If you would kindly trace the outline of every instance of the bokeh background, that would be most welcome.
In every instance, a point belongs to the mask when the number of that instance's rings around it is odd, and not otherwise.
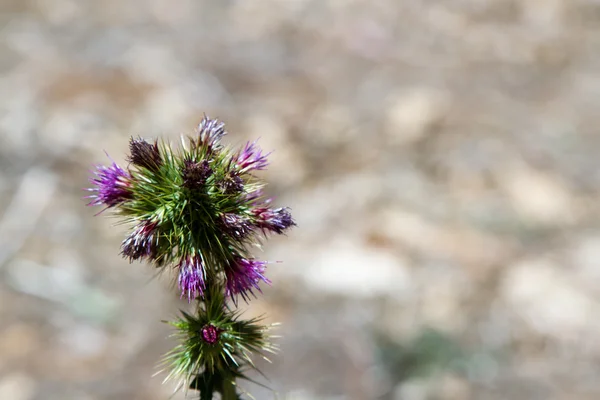
[[[0,0],[0,400],[160,400],[170,398],[172,385],[161,385],[162,376],[153,377],[159,357],[170,348],[169,327],[160,321],[172,318],[184,305],[167,279],[156,279],[147,265],[129,264],[117,254],[126,229],[86,206],[82,197],[92,163],[107,163],[104,151],[123,162],[129,136],[177,138],[192,131],[205,113],[226,121],[232,145],[258,136],[264,149],[273,150],[271,168],[264,174],[278,205],[290,205],[299,226],[286,236],[269,240],[262,258],[284,261],[269,266],[273,286],[251,305],[248,315],[267,313],[270,321],[280,321],[281,354],[262,366],[273,392],[251,384],[245,385],[258,399],[339,400],[600,399],[600,134],[600,2],[593,0],[238,0]]]

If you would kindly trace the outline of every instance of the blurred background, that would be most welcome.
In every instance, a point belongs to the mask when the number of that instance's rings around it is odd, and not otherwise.
[[[264,173],[277,206],[290,205],[299,226],[286,236],[271,239],[260,257],[284,262],[269,265],[272,282],[246,315],[268,314],[269,321],[280,321],[280,352],[271,365],[261,363],[272,391],[250,384],[244,385],[257,399],[338,400],[600,399],[600,135],[600,3],[595,0],[256,0],[252,1],[164,0],[0,0],[0,400],[159,400],[171,398],[172,385],[160,385],[164,374],[153,377],[158,359],[172,346],[166,321],[185,306],[167,279],[154,279],[152,268],[138,263],[130,265],[117,254],[126,229],[85,204],[84,191],[92,164],[109,162],[103,151],[122,163],[130,136],[178,138],[181,133],[191,133],[204,114],[226,121],[231,145],[258,137],[263,148],[273,151],[271,169]]]

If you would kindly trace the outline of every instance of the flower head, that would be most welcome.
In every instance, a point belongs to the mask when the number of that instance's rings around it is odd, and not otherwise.
[[[165,356],[162,365],[171,371],[165,380],[175,380],[180,381],[178,387],[190,388],[211,394],[214,387],[222,387],[223,379],[247,379],[244,367],[255,367],[250,360],[252,353],[257,353],[266,358],[268,353],[274,353],[278,348],[270,343],[269,330],[273,327],[263,325],[260,318],[241,319],[239,313],[233,312],[226,307],[214,307],[199,307],[193,315],[183,312],[181,317],[170,323],[176,330],[174,335],[180,339],[180,344]],[[221,292],[213,298],[218,305],[225,300]]]
[[[178,285],[181,291],[181,297],[187,297],[188,301],[190,302],[198,296],[203,294],[205,287],[205,272],[200,256],[194,255],[182,259],[178,267],[179,269]]]
[[[197,132],[199,137],[200,143],[212,148],[218,144],[223,136],[224,136],[228,133],[224,129],[225,124],[216,119],[211,119],[205,115],[203,119],[197,128]]]
[[[270,203],[270,198],[265,201],[261,201],[262,197],[264,196],[264,192],[262,188],[260,188],[245,194],[244,199],[246,202],[254,206],[255,206],[260,203],[264,205]]]
[[[128,159],[134,165],[145,168],[151,171],[156,172],[163,162],[163,160],[156,141],[152,144],[147,142],[143,139],[139,138],[137,139],[131,138],[129,146],[130,148],[130,155]]]
[[[230,236],[237,239],[243,239],[253,232],[253,227],[250,222],[248,218],[238,215],[234,213],[225,213],[221,215],[220,220],[221,225],[224,231]]]
[[[202,339],[207,343],[211,345],[213,345],[217,343],[219,339],[220,334],[222,330],[211,324],[207,324],[209,325],[204,326],[201,330]]]
[[[264,231],[270,231],[281,235],[284,231],[292,226],[296,225],[288,208],[282,208],[272,209],[265,207],[260,207],[253,210],[256,225]]]
[[[183,186],[189,189],[197,189],[201,187],[205,184],[208,177],[212,174],[212,170],[207,160],[203,160],[199,162],[195,162],[189,159],[185,159],[181,174],[183,179]]]
[[[248,301],[248,293],[253,294],[253,289],[260,291],[259,282],[262,281],[269,284],[272,282],[264,276],[267,262],[251,259],[236,257],[235,261],[231,262],[225,269],[226,281],[226,291],[227,295],[232,297],[235,302],[235,295],[240,294],[244,300]]]
[[[262,151],[256,142],[247,142],[244,148],[238,152],[234,158],[234,162],[237,167],[240,171],[245,172],[252,170],[261,170],[265,169],[268,165],[268,160],[267,158],[269,154],[263,154]]]
[[[87,197],[93,199],[88,205],[105,205],[108,207],[113,207],[133,197],[130,188],[131,175],[114,162],[109,166],[97,166],[94,173],[95,177],[89,180],[95,187],[88,189],[88,190],[96,193]]]
[[[157,230],[158,222],[144,221],[134,228],[133,232],[123,241],[121,247],[122,251],[121,254],[131,262],[144,258],[151,260],[156,259],[158,237]]]

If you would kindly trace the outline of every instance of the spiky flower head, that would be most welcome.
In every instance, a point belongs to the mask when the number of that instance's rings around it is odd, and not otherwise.
[[[196,255],[191,255],[181,260],[180,264],[178,266],[179,272],[178,281],[178,285],[181,291],[181,298],[186,297],[190,301],[203,293],[205,289],[205,270],[200,257]]]
[[[252,354],[258,354],[263,357],[268,353],[274,353],[276,348],[270,341],[268,332],[273,327],[260,324],[261,318],[246,320],[240,319],[240,313],[231,311],[224,307],[220,306],[218,301],[214,301],[198,310],[194,315],[184,312],[180,318],[170,324],[176,328],[174,336],[178,338],[181,344],[164,356],[163,366],[170,371],[165,381],[174,379],[179,381],[179,386],[183,388],[193,388],[201,391],[206,390],[209,385],[224,385],[218,380],[225,379],[245,378],[243,368],[254,368]]]
[[[151,144],[140,138],[136,139],[132,138],[130,140],[130,155],[128,158],[129,161],[137,166],[142,167],[155,172],[159,169],[163,162],[161,154],[159,150],[157,141]]]
[[[251,211],[255,218],[256,225],[264,231],[268,231],[281,234],[286,230],[295,225],[296,225],[288,208],[282,207],[284,208],[271,209],[267,207],[259,207]]]
[[[219,340],[220,335],[223,330],[211,324],[208,324],[201,329],[201,334],[202,338],[207,344],[212,345],[216,344]]]
[[[157,222],[147,221],[143,221],[136,226],[133,231],[122,243],[121,247],[122,251],[122,255],[130,261],[139,260],[144,258],[151,261],[155,260],[158,247],[158,241]]]
[[[222,226],[224,231],[230,236],[236,239],[243,239],[249,236],[253,231],[255,227],[251,222],[250,218],[243,216],[238,215],[234,213],[225,213],[220,216],[220,222]]]
[[[108,208],[116,206],[131,198],[133,194],[130,187],[131,183],[131,177],[129,173],[120,167],[113,161],[110,166],[97,166],[94,172],[95,176],[89,180],[94,186],[88,190],[95,193],[87,197],[93,200],[87,205],[103,205]]]
[[[205,115],[203,119],[197,128],[197,132],[199,143],[205,146],[210,150],[211,150],[218,145],[222,137],[226,135],[227,133],[224,128],[225,124],[222,122],[215,119],[210,119]]]
[[[268,165],[268,160],[267,158],[269,154],[264,154],[260,148],[256,142],[247,142],[244,148],[238,151],[235,156],[234,159],[235,164],[238,169],[243,172],[247,172],[253,170],[261,170],[265,169]]]
[[[236,302],[236,295],[240,295],[245,301],[249,301],[249,294],[254,295],[253,289],[261,291],[259,284],[262,281],[270,285],[271,281],[265,277],[266,266],[267,262],[258,260],[237,257],[225,268],[226,282],[226,291],[227,295],[231,296],[234,302]]]

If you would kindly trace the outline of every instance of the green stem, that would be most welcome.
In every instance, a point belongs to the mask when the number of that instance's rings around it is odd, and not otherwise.
[[[200,400],[212,400],[213,398],[214,387],[212,383],[213,382],[209,382],[201,391],[200,396]]]
[[[234,381],[227,378],[223,380],[223,385],[222,400],[239,400],[239,398],[236,391],[236,386],[234,385]]]

